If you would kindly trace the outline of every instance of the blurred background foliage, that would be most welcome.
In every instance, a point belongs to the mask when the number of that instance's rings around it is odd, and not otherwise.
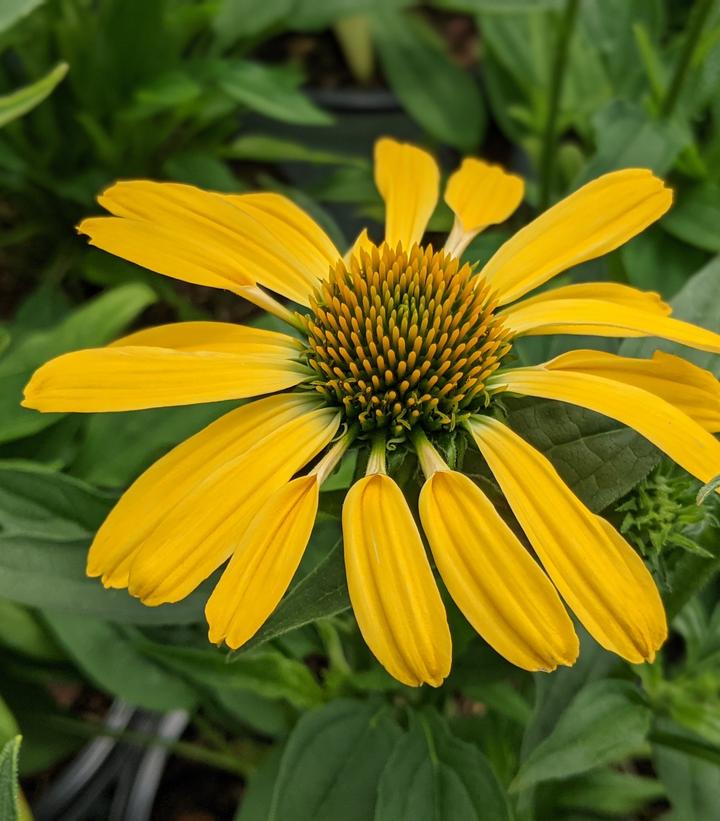
[[[156,458],[227,409],[228,404],[90,416],[39,415],[18,407],[22,387],[35,367],[58,353],[107,342],[129,327],[201,317],[272,324],[235,296],[165,280],[86,246],[73,229],[81,217],[97,212],[96,193],[117,178],[171,179],[223,191],[274,189],[290,196],[322,223],[342,249],[366,223],[377,240],[384,211],[372,179],[371,146],[381,133],[414,140],[436,151],[447,174],[465,153],[483,156],[522,173],[528,181],[526,202],[510,224],[489,230],[473,243],[466,258],[485,260],[515,227],[598,173],[644,165],[667,178],[676,192],[676,205],[663,220],[615,253],[569,272],[567,280],[610,279],[661,292],[679,316],[720,331],[720,5],[710,0],[331,0],[1,0],[0,19],[0,819],[28,818],[27,796],[38,819],[235,818],[239,821],[355,820],[574,821],[608,818],[707,821],[720,817],[720,525],[716,500],[697,505],[697,484],[664,463],[647,441],[587,411],[535,400],[508,404],[509,423],[548,454],[580,498],[618,524],[656,572],[673,625],[672,637],[654,664],[631,668],[584,637],[579,664],[549,676],[512,669],[479,639],[447,601],[456,645],[453,674],[440,691],[405,689],[379,669],[358,636],[344,584],[337,515],[350,474],[339,474],[323,489],[320,519],[295,585],[251,646],[230,656],[206,643],[202,589],[181,604],[150,609],[83,576],[87,543],[120,492]],[[631,339],[611,349],[636,356],[672,349],[720,375],[717,357]],[[525,343],[522,357],[532,362],[564,350],[562,338]],[[449,229],[450,212],[440,203],[430,232]],[[481,463],[475,477],[493,492]],[[25,790],[17,793],[17,765]]]

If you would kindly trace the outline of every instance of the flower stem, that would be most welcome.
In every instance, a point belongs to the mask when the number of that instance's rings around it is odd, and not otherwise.
[[[449,467],[430,442],[422,429],[417,427],[412,430],[411,436],[420,465],[424,475],[428,479],[436,472],[449,470]]]
[[[355,438],[359,429],[357,425],[353,425],[347,431],[333,446],[327,453],[309,473],[317,475],[319,484],[322,485],[330,475],[340,461]]]
[[[565,7],[559,24],[557,41],[552,69],[547,115],[543,136],[540,163],[540,191],[539,202],[540,210],[544,210],[549,204],[553,181],[555,163],[557,122],[570,40],[578,10],[578,0],[566,0]]]
[[[683,48],[677,62],[673,76],[660,108],[661,117],[667,118],[671,116],[679,99],[681,90],[685,82],[695,50],[697,46],[706,20],[712,7],[714,0],[698,0],[692,10]]]
[[[366,470],[366,475],[377,474],[387,474],[386,455],[386,447],[385,434],[380,430],[374,438]]]

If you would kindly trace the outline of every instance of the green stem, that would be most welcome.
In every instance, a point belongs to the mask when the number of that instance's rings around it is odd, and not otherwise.
[[[671,116],[679,99],[682,88],[687,78],[693,55],[698,44],[704,25],[715,0],[699,0],[695,4],[692,11],[683,48],[676,65],[672,79],[661,105],[660,112],[661,116],[667,118]]]
[[[549,205],[554,173],[556,146],[556,140],[557,122],[570,40],[577,13],[579,0],[566,0],[565,8],[560,21],[557,42],[552,69],[549,100],[540,160],[540,189],[539,206],[542,211]]]
[[[663,746],[694,756],[694,757],[720,765],[720,749],[714,745],[698,740],[670,732],[663,732],[655,731],[650,734],[649,739],[653,744]]]
[[[189,742],[173,741],[130,730],[114,730],[102,725],[80,720],[66,716],[47,715],[42,718],[43,724],[53,726],[61,731],[85,738],[110,737],[129,744],[144,747],[160,746],[165,748],[178,757],[197,762],[240,776],[246,777],[254,771],[255,765],[228,754],[207,749]]]

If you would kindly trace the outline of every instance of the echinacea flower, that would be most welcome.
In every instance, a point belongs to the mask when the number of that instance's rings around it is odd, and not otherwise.
[[[720,335],[673,318],[659,296],[616,283],[572,284],[525,297],[563,270],[611,251],[657,220],[671,206],[671,192],[647,169],[611,172],[582,187],[515,234],[479,272],[459,259],[475,234],[509,217],[523,199],[523,180],[481,160],[467,158],[450,177],[444,197],[456,218],[443,251],[420,243],[439,196],[439,170],[432,157],[416,147],[381,138],[375,150],[375,178],[386,207],[385,241],[376,246],[364,231],[344,258],[320,227],[287,198],[271,193],[224,195],[177,184],[137,181],[116,183],[99,198],[113,216],[87,219],[78,228],[92,244],[164,275],[233,291],[290,323],[288,335],[218,322],[183,322],[135,332],[106,347],[65,354],[40,367],[26,388],[24,405],[42,411],[118,411],[268,395],[233,410],[164,456],[129,488],[100,529],[90,549],[87,571],[109,587],[124,587],[150,606],[180,600],[229,560],[206,606],[210,640],[236,648],[253,636],[279,603],[295,573],[312,531],[322,484],[350,448],[368,449],[367,472],[348,491],[342,517],[348,585],[354,612],[366,643],[389,672],[405,685],[440,684],[451,668],[451,641],[445,611],[422,536],[401,488],[387,472],[386,450],[397,446],[415,452],[425,478],[419,500],[419,519],[440,576],[455,602],[480,635],[505,658],[526,670],[548,670],[575,662],[579,645],[566,604],[602,646],[634,663],[652,659],[667,635],[665,614],[651,574],[623,537],[572,494],[549,460],[503,423],[496,399],[502,392],[547,398],[591,409],[631,426],[705,484],[720,472],[718,380],[679,357],[659,353],[649,361],[579,349],[532,368],[507,365],[515,338],[552,333],[624,337],[655,336],[720,354]],[[443,460],[436,443],[447,435],[469,436],[485,459],[536,556],[532,555],[474,482]],[[270,290],[299,305],[297,313],[275,299]]]

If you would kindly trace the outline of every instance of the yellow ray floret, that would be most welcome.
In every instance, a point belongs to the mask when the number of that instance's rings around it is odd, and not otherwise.
[[[416,525],[401,490],[391,478],[382,474],[372,474],[358,481],[348,492],[343,508],[343,535],[348,586],[353,608],[363,637],[378,660],[396,679],[410,686],[417,686],[425,682],[438,687],[449,673],[451,661],[451,639],[444,608]]]
[[[309,540],[313,528],[319,500],[319,483],[316,474],[295,479],[275,492],[267,501],[248,527],[221,578],[208,601],[205,610],[209,628],[209,640],[216,644],[225,641],[230,648],[237,648],[253,636],[271,614],[286,591],[296,571]]]
[[[511,302],[544,283],[559,272],[612,251],[639,233],[668,210],[672,201],[672,192],[664,187],[663,182],[646,169],[627,169],[607,174],[585,185],[534,220],[518,232],[500,248],[480,272],[499,293],[501,304]]]
[[[471,433],[524,531],[550,577],[565,600],[588,630],[603,647],[634,663],[652,659],[668,633],[661,600],[650,575],[642,561],[626,541],[584,506],[564,483],[548,460],[502,423],[490,417],[475,417],[470,426]]]
[[[550,581],[500,516],[480,488],[462,473],[441,470],[434,473],[424,484],[420,497],[420,517],[438,569],[452,598],[475,629],[495,650],[511,662],[524,669],[550,671],[561,665],[573,665],[579,650],[578,641],[571,621]]]

